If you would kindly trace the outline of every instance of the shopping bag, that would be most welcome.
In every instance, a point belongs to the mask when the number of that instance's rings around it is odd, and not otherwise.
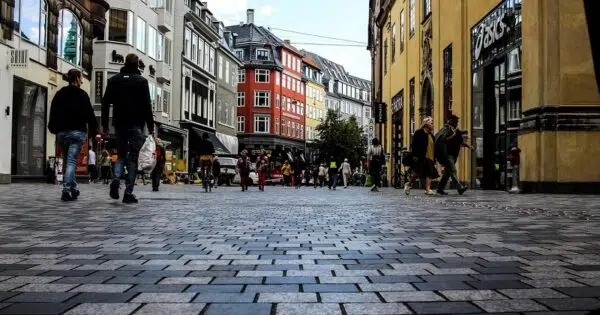
[[[139,153],[138,158],[138,167],[142,170],[146,172],[152,172],[156,164],[156,144],[153,136],[149,135],[146,139]]]

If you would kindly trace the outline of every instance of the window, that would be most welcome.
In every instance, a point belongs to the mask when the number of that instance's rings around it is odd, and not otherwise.
[[[270,117],[268,116],[260,115],[256,115],[254,118],[254,132],[257,133],[269,133],[270,131]]]
[[[424,20],[431,14],[432,8],[432,0],[423,0],[423,20]]]
[[[127,43],[127,42],[131,41],[131,37],[128,37],[128,33],[129,29],[128,21],[129,11],[115,9],[111,9],[109,13],[109,25],[108,40],[111,41]]]
[[[245,131],[245,117],[243,116],[238,116],[237,119],[237,132],[240,133],[244,133]]]
[[[300,72],[301,72],[301,60],[299,59],[296,60],[297,64],[297,71]]]
[[[287,80],[287,88],[290,89],[291,89],[292,85],[292,78],[290,76],[286,76]]]
[[[280,72],[276,71],[275,74],[276,72],[276,80],[275,84],[279,86],[281,82],[280,83],[281,79],[281,75]]]
[[[277,134],[279,134],[280,130],[280,119],[278,118],[276,118],[275,127],[274,133]]]
[[[452,85],[453,87],[452,78],[453,73],[452,66],[452,45],[450,45],[444,49],[443,54],[443,90],[444,112],[444,121],[446,121],[449,117],[452,112]]]
[[[402,10],[400,14],[400,52],[401,54],[404,50],[405,40],[405,21],[404,10]]]
[[[286,57],[287,59],[287,55],[285,51],[283,51],[282,54],[282,63],[284,67],[287,66],[286,59],[287,61]]]
[[[258,83],[269,83],[270,79],[270,70],[264,69],[256,69],[255,72],[255,82]]]
[[[157,30],[152,27],[148,27],[148,38],[147,53],[150,58],[155,59],[156,59],[157,43],[156,44],[157,38],[157,34],[158,34]]]
[[[223,73],[224,69],[223,64],[223,60],[222,56],[218,56],[218,78],[221,79],[223,78]]]
[[[62,9],[59,11],[58,24],[58,55],[65,60],[80,67],[82,59],[82,43],[83,33],[81,25],[75,15],[70,11],[66,9]]]
[[[41,47],[46,47],[46,37],[48,10],[46,1],[42,0],[18,0],[14,2],[13,20],[14,19],[13,27],[16,32],[20,34],[22,38],[32,43]],[[2,11],[4,11],[6,3],[1,3]],[[4,12],[2,15],[4,19]]]
[[[158,61],[162,61],[164,57],[164,37],[162,33],[158,32],[157,34],[156,45],[156,60]]]
[[[392,26],[392,30],[391,47],[391,62],[394,63],[395,63],[396,51],[396,25],[395,22]]]
[[[204,48],[205,44],[201,37],[198,37],[198,50],[197,61],[198,59],[197,65],[200,65],[198,66],[203,67],[204,63]]]
[[[246,74],[244,69],[239,69],[238,74],[238,83],[245,83],[246,78]]]
[[[170,112],[170,92],[163,90],[163,102],[162,107],[163,105],[162,111],[165,113],[169,114]]]
[[[255,91],[254,100],[254,106],[257,107],[270,107],[270,92],[266,91]]]
[[[191,45],[192,37],[190,29],[186,28],[185,30],[184,41],[184,56],[191,58]]]
[[[153,112],[157,110],[156,97],[156,86],[152,83],[148,82],[149,88],[151,102]]]
[[[164,60],[166,64],[171,65],[172,59],[172,54],[171,50],[172,44],[171,39],[167,38],[168,37],[163,37],[164,39],[164,53],[163,60]]]
[[[230,81],[230,65],[229,61],[226,61],[225,66],[225,79],[226,83],[229,83]]]
[[[198,55],[197,56],[198,50],[197,51],[198,43],[198,36],[194,33],[192,33],[191,47],[190,50],[191,54],[190,55],[190,59],[195,63],[197,63],[197,59]]]
[[[205,42],[204,45],[204,62],[203,64],[199,64],[204,70],[208,71],[209,67],[210,55],[209,49],[210,51],[210,47],[208,42]]]
[[[409,0],[409,37],[411,38],[413,37],[415,33],[416,15],[415,8],[416,10],[415,3],[416,0]]]
[[[146,22],[142,19],[138,17],[137,19],[136,28],[136,48],[142,52],[146,52]],[[189,55],[189,50],[187,55],[188,57]]]
[[[279,108],[280,106],[280,94],[277,94],[276,97],[276,108]]]
[[[245,92],[238,92],[237,100],[238,106],[239,107],[245,107]]]
[[[413,135],[415,131],[415,81],[414,77],[410,80],[409,85],[409,122],[410,134]]]
[[[256,59],[259,60],[269,60],[269,50],[265,49],[257,49],[256,52]]]
[[[387,39],[385,39],[384,42],[384,54],[383,58],[384,66],[384,74],[387,74],[387,68],[388,50],[388,46]]]
[[[241,49],[236,49],[235,52],[236,55],[239,60],[244,60],[244,51]]]
[[[209,57],[210,57],[208,70],[211,74],[215,74],[215,49],[211,47],[210,48],[210,52]]]
[[[521,63],[520,58],[521,60],[520,52],[520,48],[516,48],[514,49],[508,53],[508,69],[507,73],[510,74],[516,73],[521,71]]]

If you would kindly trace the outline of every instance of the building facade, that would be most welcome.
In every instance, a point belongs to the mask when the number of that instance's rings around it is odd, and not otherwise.
[[[0,1],[2,7],[0,23],[1,30],[0,45],[0,55],[9,57],[0,59],[0,92],[3,96],[0,101],[2,110],[0,121],[0,141],[6,149],[0,155],[0,183],[8,183],[12,180],[43,178],[48,175],[47,165],[57,154],[56,141],[55,136],[47,132],[50,102],[58,90],[67,83],[62,80],[62,74],[73,68],[81,69],[84,79],[82,88],[90,93],[90,80],[92,73],[93,40],[102,36],[106,22],[105,15],[109,7],[105,0],[29,0],[27,1]],[[79,171],[84,170],[82,165],[87,153],[83,152],[79,160]]]
[[[290,44],[278,38],[268,30],[254,23],[254,11],[249,9],[246,23],[226,27],[227,31],[231,32],[234,39],[235,55],[245,64],[239,73],[237,111],[237,126],[240,149],[247,149],[251,151],[265,149],[271,152],[277,151],[282,152],[295,148],[304,152],[305,146],[304,138],[305,122],[305,83],[302,79],[302,54]]]
[[[224,31],[224,26],[222,22],[218,22],[218,28],[220,37],[219,46],[217,53],[217,98],[216,117],[217,121],[216,130],[216,136],[231,154],[237,154],[239,150],[236,125],[237,123],[237,102],[238,70],[244,65],[235,55],[233,45],[234,38],[232,33],[228,31]]]
[[[106,17],[108,22],[105,32],[94,43],[94,51],[93,60],[94,70],[92,75],[94,91],[91,96],[98,118],[100,114],[101,101],[108,79],[119,73],[123,66],[125,57],[131,53],[137,54],[140,58],[139,70],[149,83],[150,93],[156,126],[157,135],[166,146],[166,150],[171,152],[174,157],[181,158],[183,153],[184,143],[187,132],[179,127],[179,119],[172,114],[172,102],[173,88],[172,84],[173,62],[173,49],[174,9],[172,0],[153,0],[146,2],[138,0],[108,0],[111,8]]]
[[[387,104],[387,123],[375,128],[395,158],[402,146],[409,146],[411,137],[424,116],[433,116],[436,132],[451,113],[460,117],[459,128],[469,132],[473,152],[463,151],[458,166],[460,178],[477,188],[505,190],[510,187],[513,166],[506,160],[509,150],[516,143],[521,150],[520,180],[522,191],[530,192],[600,192],[600,170],[581,168],[587,156],[599,150],[594,144],[600,139],[600,121],[597,117],[600,101],[594,78],[594,71],[583,3],[563,0],[552,1],[536,0],[484,0],[480,1],[454,0],[395,0],[379,3],[371,1],[370,44],[373,60],[376,101]],[[393,158],[392,165],[400,162]]]
[[[316,159],[316,152],[310,150],[311,145],[315,140],[319,139],[319,134],[317,130],[318,125],[325,119],[327,112],[325,105],[325,87],[323,83],[323,74],[317,63],[310,57],[304,57],[302,61],[303,63],[303,78],[306,82],[306,120],[305,137],[307,145],[307,155],[312,162]]]

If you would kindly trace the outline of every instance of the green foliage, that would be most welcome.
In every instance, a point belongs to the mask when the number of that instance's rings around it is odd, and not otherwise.
[[[357,121],[356,117],[352,116],[347,120],[342,119],[339,111],[329,109],[326,118],[322,123],[318,125],[316,129],[319,135],[319,139],[315,141],[314,146],[318,151],[323,161],[328,161],[332,155],[339,164],[347,157],[353,168],[359,166],[361,161],[361,157],[365,156],[366,148],[362,140],[363,131]]]

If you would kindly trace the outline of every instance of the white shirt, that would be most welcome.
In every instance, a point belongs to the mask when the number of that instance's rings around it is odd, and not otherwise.
[[[89,149],[88,156],[88,165],[96,165],[96,155],[94,151],[90,150]]]

